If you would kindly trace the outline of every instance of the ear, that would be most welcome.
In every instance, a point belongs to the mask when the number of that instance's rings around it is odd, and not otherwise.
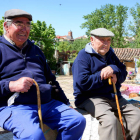
[[[5,21],[4,23],[4,27],[6,31],[8,31],[8,27]]]
[[[94,44],[94,39],[96,38],[90,37],[90,40],[93,47]]]
[[[93,37],[90,37],[90,41],[92,42],[93,41]]]

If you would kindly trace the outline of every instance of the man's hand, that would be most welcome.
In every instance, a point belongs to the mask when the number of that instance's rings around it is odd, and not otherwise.
[[[117,78],[116,74],[113,74],[111,77],[111,82],[116,84],[117,80]]]
[[[28,91],[33,84],[33,79],[32,79],[28,77],[23,77],[15,81],[10,81],[9,84],[9,88],[11,92],[28,92]]]
[[[101,74],[100,77],[101,75],[101,80],[103,80],[104,78],[104,80],[109,78],[110,77],[114,76],[113,75],[113,69],[109,66],[106,67],[101,70]]]

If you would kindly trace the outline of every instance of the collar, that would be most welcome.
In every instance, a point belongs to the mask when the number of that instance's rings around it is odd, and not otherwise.
[[[15,45],[15,42],[14,42],[5,35],[4,34],[4,38],[13,45]],[[22,49],[28,44],[27,40],[26,42],[24,42]]]
[[[15,43],[5,35],[4,34],[4,38],[13,45],[15,45]]]
[[[93,48],[91,44],[91,42],[89,43],[85,46],[85,50],[87,53],[91,53],[91,54],[95,53],[98,54]]]
[[[101,55],[93,49],[91,42],[87,44],[85,48],[85,51],[88,53],[93,54],[97,54],[101,56],[102,58],[106,59],[106,55]]]

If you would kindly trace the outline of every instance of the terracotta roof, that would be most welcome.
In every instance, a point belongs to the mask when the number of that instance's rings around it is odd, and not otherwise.
[[[87,35],[85,35],[81,36],[74,39],[83,39],[88,38]]]
[[[59,38],[65,39],[66,38],[66,34],[65,36],[61,36],[57,35],[56,38],[61,39]]]
[[[131,48],[113,48],[113,49],[115,53],[119,59],[119,60],[132,61],[134,60],[134,57],[140,57],[140,48],[135,48],[137,49]]]

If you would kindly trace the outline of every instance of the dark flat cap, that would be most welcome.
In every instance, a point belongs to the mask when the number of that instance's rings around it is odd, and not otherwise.
[[[17,17],[25,17],[29,19],[31,22],[32,20],[32,15],[28,13],[25,11],[18,9],[12,9],[7,11],[6,11],[4,15],[4,18],[7,19],[11,19]]]
[[[115,34],[110,31],[104,28],[98,28],[93,30],[89,33],[94,36],[107,37],[113,37],[114,35]]]

